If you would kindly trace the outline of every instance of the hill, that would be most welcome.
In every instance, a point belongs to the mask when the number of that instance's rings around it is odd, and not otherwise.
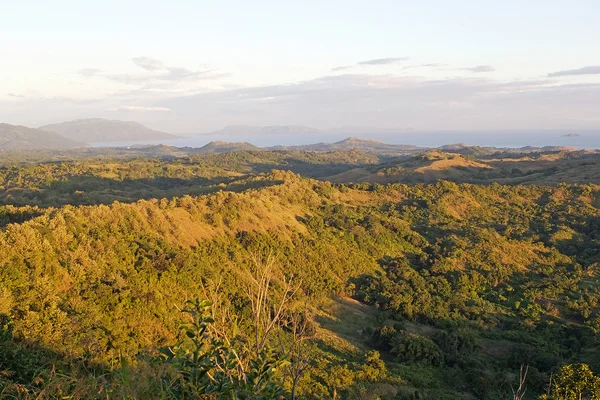
[[[37,150],[44,149],[63,150],[87,146],[83,142],[72,140],[55,133],[30,128],[23,126],[19,126],[0,123],[0,151],[5,150]]]
[[[425,148],[411,145],[401,145],[389,144],[378,141],[354,137],[350,137],[340,141],[332,143],[328,143],[324,142],[306,145],[288,146],[274,146],[267,149],[274,150],[311,151],[321,151],[358,150],[363,152],[386,155],[402,155],[413,154],[425,150]]]
[[[261,149],[247,142],[233,142],[217,141],[213,141],[196,150],[195,153],[200,154],[208,154],[223,153],[241,151],[257,151]]]
[[[562,183],[589,183],[600,184],[600,153],[593,151],[567,151],[524,153],[482,152],[480,147],[460,149],[466,154],[455,152],[428,151],[406,158],[385,161],[377,165],[363,165],[353,169],[349,169],[337,175],[328,176],[323,178],[338,183],[361,183],[359,182],[386,184],[391,183],[425,183],[446,180],[461,183],[489,184],[494,182],[503,184],[556,185]]]
[[[462,143],[445,145],[438,148],[438,149],[446,152],[467,155],[471,155],[479,157],[501,154],[506,155],[522,155],[536,153],[569,152],[575,152],[580,151],[578,148],[569,146],[542,146],[544,147],[526,146],[517,148],[505,147],[491,147],[473,146]]]
[[[482,172],[493,168],[486,164],[473,158],[467,158],[459,154],[454,154],[437,151],[429,151],[402,160],[381,164],[377,166],[366,166],[351,170],[335,176],[327,177],[331,181],[339,183],[350,182],[363,182],[384,184],[393,183],[410,183],[433,182],[443,179],[458,182],[469,181]]]
[[[152,355],[175,347],[180,339],[179,326],[190,319],[176,311],[185,307],[185,299],[212,298],[215,329],[206,332],[241,335],[241,344],[252,342],[251,309],[246,292],[256,284],[251,275],[265,258],[273,261],[275,299],[287,281],[301,284],[286,317],[293,321],[294,311],[310,321],[310,336],[301,349],[312,367],[298,383],[298,398],[376,399],[413,398],[436,399],[502,398],[523,363],[530,366],[529,394],[540,394],[560,363],[586,362],[599,368],[597,332],[600,328],[598,257],[599,186],[568,185],[556,187],[453,184],[445,181],[430,185],[334,185],[279,171],[244,179],[243,186],[222,185],[223,191],[205,196],[188,196],[104,205],[42,209],[5,207],[0,217],[15,220],[0,231],[0,322],[1,385],[26,393],[74,393],[73,397],[88,398],[101,391],[108,398],[178,398],[168,377],[174,365]],[[292,323],[278,325],[273,344],[278,347],[291,338]],[[135,177],[139,168],[131,166],[122,170]],[[430,165],[443,160],[443,155],[431,155]],[[272,377],[289,383],[285,375]],[[158,164],[149,171],[163,170]]]
[[[170,140],[177,139],[177,136],[162,132],[153,130],[135,122],[100,119],[101,118],[83,119],[60,123],[43,126],[38,129],[59,134],[67,138],[87,142],[119,142],[134,141],[157,140]]]
[[[158,198],[211,193],[255,175],[269,172],[274,169],[291,171],[303,176],[336,183],[382,184],[401,183],[431,183],[443,180],[460,183],[521,185],[600,184],[600,153],[591,151],[573,152],[537,153],[520,155],[508,154],[481,157],[436,151],[425,152],[409,157],[386,157],[354,150],[329,152],[275,151],[261,150],[198,154],[198,149],[163,146],[134,146],[127,148],[86,148],[66,151],[6,152],[0,161],[0,204],[43,206],[47,207],[65,204],[109,204],[114,201],[131,202],[139,199]]]
[[[250,176],[269,172],[274,169],[285,169],[308,177],[321,178],[342,173],[362,165],[377,165],[381,160],[376,156],[355,151],[325,153],[278,151],[245,151],[209,154],[195,154],[196,149],[179,149],[167,146],[142,146],[129,148],[105,149],[99,154],[97,148],[89,148],[79,151],[59,152],[49,159],[49,152],[45,151],[40,155],[47,161],[39,162],[34,159],[17,162],[21,153],[12,153],[4,162],[0,162],[0,204],[48,206],[67,204],[109,204],[115,201],[130,202],[142,199],[204,194],[222,190],[224,184],[234,185]]]
[[[480,157],[489,156],[499,153],[517,155],[563,151],[578,151],[577,148],[561,146],[554,146],[538,147],[528,146],[520,148],[487,147],[473,146],[461,143],[444,145],[437,148],[433,148],[402,144],[391,144],[379,141],[355,137],[350,137],[343,140],[332,143],[323,142],[319,143],[305,145],[283,146],[276,146],[265,148],[269,150],[315,151],[323,152],[355,149],[363,152],[389,156],[408,156],[427,151],[438,150],[449,153],[453,153]]]

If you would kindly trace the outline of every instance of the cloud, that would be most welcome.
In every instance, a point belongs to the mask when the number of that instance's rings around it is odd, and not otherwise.
[[[116,107],[116,111],[126,111],[147,112],[167,112],[172,110],[166,107],[150,106],[121,106],[117,108]]]
[[[600,129],[597,113],[597,100],[600,96],[600,83],[563,84],[559,79],[548,78],[527,80],[501,81],[477,74],[460,77],[432,79],[424,77],[388,74],[338,73],[294,83],[207,90],[191,85],[180,85],[175,91],[168,88],[175,85],[167,81],[144,81],[146,75],[162,75],[170,72],[163,70],[153,72],[145,71],[139,85],[130,90],[126,88],[100,99],[38,98],[30,97],[20,100],[10,98],[0,99],[0,120],[13,121],[32,126],[38,126],[67,119],[97,117],[118,118],[128,112],[142,123],[159,124],[162,130],[182,133],[215,130],[228,125],[305,125],[320,128],[331,128],[339,126],[367,126],[410,127],[416,130],[470,130],[543,129]]]
[[[449,64],[437,63],[427,63],[425,64],[409,65],[402,68],[404,69],[425,68],[439,68],[447,66]]]
[[[144,69],[148,71],[153,71],[162,70],[167,68],[163,62],[159,60],[153,58],[147,57],[132,57],[132,62],[139,67]]]
[[[336,72],[350,69],[353,66],[338,66],[340,67],[335,67],[331,69],[331,71]]]
[[[596,74],[600,74],[600,66],[587,66],[582,68],[570,70],[566,70],[549,73],[547,77],[552,77],[573,76],[587,75]]]
[[[102,71],[98,69],[94,68],[85,68],[78,71],[81,76],[88,77],[92,77],[100,74]]]
[[[475,73],[491,72],[495,71],[495,68],[490,65],[479,65],[477,66],[468,68],[464,68],[461,70],[469,71]]]
[[[203,80],[215,80],[227,76],[228,74],[221,73],[213,69],[193,70],[181,67],[169,66],[160,60],[148,57],[134,57],[131,60],[136,66],[144,70],[144,73],[105,73],[100,70],[93,68],[86,68],[79,71],[79,74],[88,78],[102,78],[128,85],[136,85],[146,89],[160,88],[167,84],[173,89],[176,84],[193,83]]]
[[[364,66],[386,65],[398,63],[399,62],[408,60],[408,58],[406,57],[391,57],[387,58],[382,58],[363,61],[357,63],[357,65]]]
[[[347,70],[352,68],[356,66],[364,67],[373,66],[387,65],[399,63],[399,62],[408,60],[408,57],[390,57],[388,58],[382,58],[369,60],[361,61],[353,65],[340,66],[332,68],[331,71],[336,72]]]
[[[323,128],[345,125],[411,127],[422,130],[464,130],[523,129],[592,128],[599,126],[588,119],[596,115],[597,103],[595,99],[600,98],[600,85],[565,86],[550,79],[510,81],[501,81],[480,77],[447,78],[434,80],[421,77],[384,74],[336,74],[291,84],[241,88],[177,97],[162,101],[156,101],[156,105],[171,108],[168,119],[180,126],[183,131],[197,131],[202,127],[208,130],[228,125],[305,125]]]

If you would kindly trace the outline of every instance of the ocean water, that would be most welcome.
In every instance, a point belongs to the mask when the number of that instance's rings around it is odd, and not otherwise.
[[[117,142],[91,143],[95,147],[121,147],[137,145],[149,145],[162,144],[180,147],[201,147],[212,141],[243,142],[248,142],[260,147],[283,145],[287,146],[339,141],[351,136],[381,141],[387,143],[413,145],[428,147],[438,147],[446,144],[463,143],[470,145],[499,147],[550,146],[570,146],[579,148],[600,149],[600,130],[594,131],[504,131],[469,132],[449,131],[445,132],[435,131],[386,133],[356,133],[348,134],[338,133],[332,134],[324,133],[320,134],[284,135],[262,135],[258,134],[246,135],[210,135],[202,134],[185,136],[180,139],[172,140],[132,142]]]

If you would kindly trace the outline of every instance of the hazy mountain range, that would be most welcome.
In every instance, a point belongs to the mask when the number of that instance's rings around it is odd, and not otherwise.
[[[55,133],[43,131],[38,129],[34,129],[23,126],[11,125],[0,122],[0,149],[5,150],[29,150],[36,149],[59,150],[82,147],[87,145],[84,143],[69,139]]]
[[[127,121],[108,120],[97,118],[91,119],[82,119],[43,126],[38,129],[50,132],[56,133],[68,139],[75,140],[86,143],[103,142],[132,141],[161,140],[172,140],[179,137],[164,132],[153,130],[135,122]]]
[[[36,129],[22,126],[0,123],[0,149],[9,150],[62,150],[85,147],[92,143],[129,141],[174,140],[180,137],[148,128],[136,122],[109,120],[95,118],[93,119],[83,119],[48,125]]]
[[[77,120],[44,126],[38,129],[0,123],[0,149],[11,150],[49,150],[58,149],[63,150],[84,147],[91,143],[114,142],[144,142],[161,140],[170,141],[180,137],[151,129],[138,123],[94,118]],[[213,141],[203,146],[194,146],[194,154],[211,154],[238,151],[283,150],[327,152],[331,151],[358,150],[368,153],[394,156],[415,154],[432,148],[405,144],[390,144],[379,141],[353,137],[331,143],[325,142],[303,145],[260,147],[245,141],[239,142]],[[308,135],[319,137],[319,132],[325,132],[311,127],[289,125],[291,126],[265,126],[261,127],[243,126],[230,126],[206,135],[221,137],[233,137],[243,135],[267,135],[293,137]],[[577,150],[573,147],[557,146],[536,147],[530,146],[518,148],[484,147],[472,146],[461,143],[445,145],[437,148],[441,150],[466,155],[484,155],[498,152],[523,153]]]

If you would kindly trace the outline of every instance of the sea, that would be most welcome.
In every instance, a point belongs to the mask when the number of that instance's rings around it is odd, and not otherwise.
[[[600,149],[600,130],[594,131],[496,131],[474,132],[448,131],[429,131],[358,133],[326,133],[291,135],[262,134],[230,135],[195,134],[182,136],[180,139],[130,142],[114,142],[92,143],[93,147],[122,147],[163,144],[178,147],[201,147],[212,141],[241,142],[248,142],[259,147],[304,145],[325,142],[331,143],[342,140],[351,136],[393,144],[413,145],[433,148],[449,144],[463,143],[469,145],[487,147],[504,147],[515,148],[527,146],[541,147],[546,146],[569,146],[584,149]]]

